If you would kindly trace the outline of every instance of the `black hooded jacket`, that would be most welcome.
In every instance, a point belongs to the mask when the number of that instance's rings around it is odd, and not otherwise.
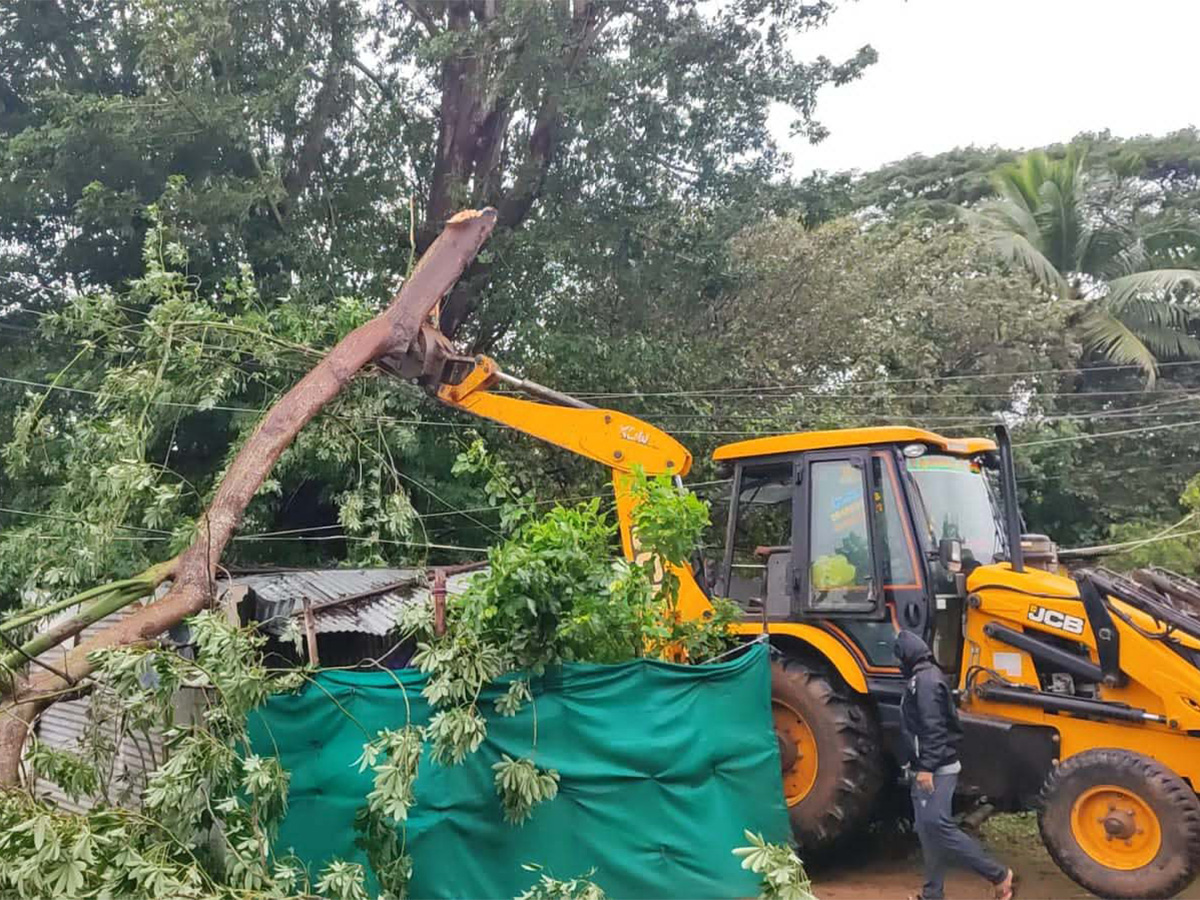
[[[929,648],[921,638],[912,632],[902,631],[896,637],[894,649],[907,683],[901,702],[901,720],[905,746],[909,753],[909,763],[916,771],[935,772],[940,768],[958,762],[957,748],[962,732],[953,695]]]

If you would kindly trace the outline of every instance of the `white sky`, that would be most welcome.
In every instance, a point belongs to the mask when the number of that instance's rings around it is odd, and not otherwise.
[[[793,154],[797,176],[816,170],[871,169],[917,152],[929,155],[968,144],[1026,148],[1067,140],[1080,132],[1109,128],[1115,135],[1160,134],[1200,122],[1200,51],[1200,0],[862,0],[843,2],[826,27],[803,36],[797,48],[805,60],[823,54],[839,62],[868,42],[879,52],[879,60],[857,83],[821,91],[816,116],[831,132],[817,147],[786,136],[791,115],[780,109],[772,117],[780,141]]]

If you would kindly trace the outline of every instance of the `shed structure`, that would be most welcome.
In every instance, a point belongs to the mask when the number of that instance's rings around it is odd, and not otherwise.
[[[430,602],[432,577],[426,570],[414,568],[352,569],[261,570],[236,574],[218,580],[217,599],[244,624],[255,620],[269,639],[265,649],[273,665],[299,664],[305,660],[304,648],[290,639],[296,625],[303,635],[307,618],[312,624],[320,665],[327,667],[352,666],[369,659],[389,668],[405,667],[413,649],[400,641],[395,622],[405,604]],[[163,737],[158,729],[132,733],[97,696],[56,702],[38,718],[34,731],[37,739],[54,748],[78,752],[88,734],[99,735],[113,746],[113,758],[105,789],[109,802],[136,805],[149,775],[166,758]],[[57,668],[64,654],[79,641],[107,628],[140,607],[135,603],[88,627],[80,637],[40,655],[39,660]],[[205,702],[201,690],[180,690],[175,703],[177,722],[190,722]],[[66,810],[80,811],[84,805],[73,801],[56,784],[42,780],[34,790]],[[461,593],[480,565],[446,569],[446,595]],[[168,652],[191,652],[185,627],[162,636]],[[44,628],[79,612],[71,608],[46,621]]]

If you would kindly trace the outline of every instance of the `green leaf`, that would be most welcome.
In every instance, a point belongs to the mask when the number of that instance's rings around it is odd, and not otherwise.
[[[1149,296],[1155,299],[1170,298],[1182,295],[1195,303],[1195,313],[1200,315],[1200,270],[1188,269],[1154,269],[1130,274],[1110,280],[1104,302],[1107,307],[1115,312],[1119,312],[1129,303],[1137,298]]]
[[[1138,335],[1118,317],[1098,309],[1089,312],[1080,323],[1080,334],[1084,344],[1089,350],[1119,365],[1135,365],[1139,367],[1146,379],[1148,387],[1152,387],[1156,379],[1158,370],[1155,356]]]

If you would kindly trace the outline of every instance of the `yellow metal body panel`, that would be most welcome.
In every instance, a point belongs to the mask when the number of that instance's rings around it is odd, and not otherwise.
[[[807,451],[884,444],[928,443],[950,454],[969,456],[997,449],[994,441],[978,438],[947,438],[922,429],[897,426],[874,427],[804,432],[758,438],[724,445],[716,449],[712,457],[717,461]]]
[[[511,427],[605,465],[619,472],[631,472],[635,466],[641,466],[647,474],[687,475],[692,463],[692,455],[680,442],[656,427],[627,414],[608,409],[588,409],[546,404],[507,394],[476,390],[456,400],[454,387],[442,387],[438,397],[451,406]]]
[[[1155,758],[1200,788],[1200,722],[1200,669],[1116,617],[1112,620],[1120,639],[1120,667],[1129,680],[1122,686],[1099,686],[1099,699],[1124,703],[1164,717],[1172,723],[1108,721],[1081,718],[1065,713],[1056,714],[1030,706],[991,701],[964,692],[965,709],[983,716],[1050,727],[1059,734],[1061,759],[1098,747],[1123,748]],[[1084,646],[1092,662],[1099,662],[1097,647],[1075,581],[1035,569],[1016,574],[1007,563],[976,568],[968,578],[967,588],[978,604],[969,604],[966,612],[961,687],[967,689],[969,680],[977,685],[992,677],[988,669],[1012,683],[1038,689],[1039,684],[1031,655],[988,636],[983,629],[990,622],[999,622],[1016,630],[1068,639]],[[1062,622],[1069,616],[1078,621],[1072,631],[1030,618],[1031,606],[1056,612],[1051,621]],[[1113,604],[1146,631],[1157,630],[1151,617],[1113,598]],[[1175,635],[1186,647],[1200,649],[1200,641]]]
[[[868,688],[864,671],[853,654],[831,634],[815,625],[798,622],[768,622],[768,634],[787,636],[807,644],[828,661],[851,688],[861,694],[868,694]],[[686,619],[701,617],[713,607],[688,568],[680,567],[673,570],[680,580],[679,609],[680,615]],[[745,621],[734,627],[737,633],[751,636],[761,634],[762,628],[761,622]]]
[[[849,687],[860,694],[868,694],[868,688],[865,674],[854,655],[833,636],[815,625],[798,622],[768,622],[768,632],[772,635],[780,635],[796,639],[811,646],[822,656],[830,662]],[[761,624],[754,622],[742,622],[735,629],[739,634],[754,635],[761,633]]]

